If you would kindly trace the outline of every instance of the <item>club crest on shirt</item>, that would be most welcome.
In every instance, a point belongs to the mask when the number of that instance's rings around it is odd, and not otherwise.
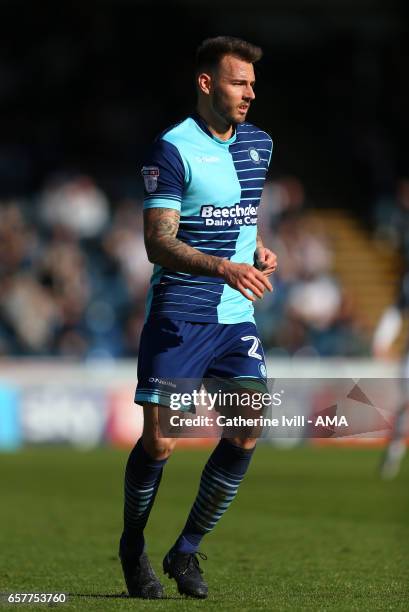
[[[152,166],[143,166],[141,173],[143,177],[145,188],[148,193],[152,193],[156,191],[158,184],[158,178],[160,173],[158,167]]]
[[[248,151],[250,159],[256,164],[259,164],[260,162],[260,156],[258,150],[253,147],[248,150]]]
[[[267,372],[266,367],[264,363],[260,363],[258,367],[259,369],[259,371],[262,377],[265,378],[267,377]]]

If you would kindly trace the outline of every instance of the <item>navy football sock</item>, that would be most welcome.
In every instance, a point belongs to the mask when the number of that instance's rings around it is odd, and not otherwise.
[[[191,553],[196,552],[204,535],[211,531],[233,500],[248,468],[254,449],[247,450],[237,446],[222,438],[214,450],[205,467],[202,474],[199,490],[185,526],[181,534],[171,550],[180,552]]]
[[[126,556],[138,556],[143,552],[145,545],[143,533],[161,480],[163,468],[168,459],[155,460],[145,450],[142,443],[142,438],[140,438],[130,454],[126,465],[125,476],[124,529],[121,539],[120,552]]]

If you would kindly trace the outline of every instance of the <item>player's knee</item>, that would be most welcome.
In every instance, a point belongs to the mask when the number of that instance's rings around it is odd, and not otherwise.
[[[176,439],[172,438],[162,438],[155,436],[148,435],[144,434],[142,437],[143,445],[147,453],[154,459],[158,460],[167,459],[170,455],[174,448],[176,443]]]
[[[233,444],[242,448],[246,450],[250,450],[254,448],[255,448],[257,442],[257,438],[243,437],[232,437],[234,438],[229,438],[229,441]]]

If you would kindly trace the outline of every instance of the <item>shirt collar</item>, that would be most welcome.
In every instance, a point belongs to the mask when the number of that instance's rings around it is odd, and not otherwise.
[[[218,143],[228,146],[236,140],[236,136],[237,130],[235,126],[232,136],[228,140],[224,140],[220,139],[210,132],[206,122],[204,120],[197,112],[191,114],[192,119],[195,121],[202,131],[203,131],[211,138]]]

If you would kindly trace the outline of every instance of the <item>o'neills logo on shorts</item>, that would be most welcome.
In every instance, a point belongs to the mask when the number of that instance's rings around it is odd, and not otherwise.
[[[206,226],[215,226],[252,225],[257,225],[257,207],[251,205],[243,206],[238,204],[228,207],[216,207],[210,204],[201,206],[200,215],[204,220]]]
[[[148,382],[155,383],[165,386],[168,386],[176,388],[176,384],[172,381],[166,380],[156,377],[150,377]]]

